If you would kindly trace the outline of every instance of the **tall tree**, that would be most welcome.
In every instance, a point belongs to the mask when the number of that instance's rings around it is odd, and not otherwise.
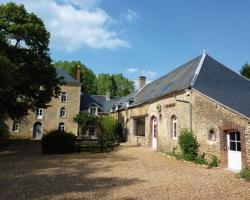
[[[51,60],[48,47],[50,34],[46,29],[41,19],[39,19],[34,13],[28,13],[23,5],[18,5],[14,3],[0,4],[0,85],[0,120],[3,117],[20,118],[26,115],[29,109],[34,110],[38,107],[46,108],[52,97],[58,96],[60,89],[58,85],[60,81],[57,77],[55,68],[51,64]]]
[[[79,61],[58,61],[53,64],[57,67],[62,68],[75,78],[76,78],[76,71],[78,66],[80,66],[81,76],[80,81],[82,84],[82,92],[90,94],[96,94],[96,89],[94,83],[96,77],[92,70],[87,67]]]
[[[125,78],[122,74],[115,74],[111,76],[114,78],[116,85],[117,89],[116,90],[116,94],[114,95],[119,96],[125,96],[134,91],[135,87],[134,86],[134,82],[129,80],[130,79]]]
[[[250,79],[250,65],[247,63],[245,63],[242,67],[240,71],[240,74],[245,77],[245,78]]]
[[[112,74],[114,75],[106,74],[99,74],[96,79],[95,82],[95,83],[97,90],[97,94],[103,95],[107,93],[105,92],[110,92],[111,95],[116,96],[125,96],[134,91],[134,82],[126,78],[121,74]]]

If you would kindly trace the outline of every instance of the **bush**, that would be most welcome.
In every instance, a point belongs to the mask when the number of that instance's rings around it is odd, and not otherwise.
[[[120,138],[121,140],[123,137],[123,125],[122,124],[118,122],[115,127],[115,130],[114,131],[116,136]]]
[[[62,132],[55,130],[56,131],[52,131],[42,137],[42,152],[46,154],[58,154],[71,153],[75,151],[75,142],[76,136],[71,133],[63,132]]]
[[[250,181],[250,169],[248,167],[244,167],[240,172],[239,174],[241,178],[243,178],[248,181]]]
[[[211,157],[211,161],[209,162],[209,166],[214,167],[218,167],[220,162],[217,156],[213,155]]]
[[[9,132],[8,127],[5,123],[0,121],[0,140],[1,140],[5,139],[9,137]]]
[[[103,136],[107,138],[111,138],[114,137],[115,127],[117,122],[116,121],[114,117],[110,116],[102,116],[99,118],[99,122],[101,126],[101,128],[103,132]]]
[[[194,161],[198,154],[197,153],[198,148],[199,146],[196,137],[192,134],[194,133],[190,132],[186,129],[182,129],[179,138],[179,143],[182,153],[184,159],[190,161]]]
[[[196,164],[202,164],[200,165],[207,164],[208,164],[208,162],[205,158],[205,153],[201,155],[199,155],[197,156],[194,161]]]

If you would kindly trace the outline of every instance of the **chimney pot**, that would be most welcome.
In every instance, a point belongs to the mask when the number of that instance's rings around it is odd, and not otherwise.
[[[146,76],[139,76],[139,89],[141,89],[145,86],[146,82]]]
[[[79,64],[77,67],[77,71],[76,78],[79,83],[80,81],[80,73],[81,69]]]

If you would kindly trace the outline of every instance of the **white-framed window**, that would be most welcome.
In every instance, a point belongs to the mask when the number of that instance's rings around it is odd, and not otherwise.
[[[174,114],[171,118],[171,134],[173,139],[177,139],[178,138],[177,125],[177,118]]]
[[[211,128],[208,133],[208,140],[212,142],[216,142],[216,134],[214,129],[212,128]]]
[[[18,121],[13,121],[12,128],[12,132],[19,132],[20,128],[20,126]]]
[[[58,125],[58,131],[63,132],[65,131],[65,124],[62,122],[61,121]]]
[[[96,115],[97,115],[97,107],[90,107],[89,110],[89,114],[93,116]]]
[[[60,115],[58,116],[62,117],[66,117],[66,111],[65,107],[62,107],[60,110]]]
[[[38,108],[36,111],[36,118],[39,119],[43,119],[43,109],[42,108]]]
[[[66,92],[62,92],[61,95],[61,102],[67,102],[68,98],[68,94]]]
[[[89,136],[91,139],[95,139],[96,137],[95,131],[95,127],[94,126],[90,126],[89,129],[88,134],[89,132]]]

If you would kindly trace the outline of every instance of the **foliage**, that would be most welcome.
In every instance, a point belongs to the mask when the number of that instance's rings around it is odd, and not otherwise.
[[[248,167],[244,167],[240,172],[239,174],[241,178],[243,178],[248,181],[250,181],[250,169]]]
[[[203,155],[199,155],[195,158],[194,162],[197,164],[202,164],[200,165],[207,164],[208,164],[208,162],[205,158],[205,153],[201,154]]]
[[[209,166],[214,167],[218,167],[220,162],[217,156],[213,155],[211,157],[211,161],[209,162]]]
[[[94,83],[96,77],[93,71],[85,65],[83,64],[79,61],[56,61],[58,62],[54,62],[55,67],[62,68],[72,76],[75,78],[76,78],[77,71],[77,67],[80,66],[80,81],[82,84],[81,92],[91,94],[96,94],[96,89]]]
[[[250,79],[250,65],[247,63],[245,63],[244,66],[243,65],[240,71],[240,74],[245,77],[245,78]]]
[[[0,141],[9,137],[9,132],[8,127],[3,121],[2,123],[0,119]]]
[[[179,138],[179,143],[183,156],[185,160],[194,161],[197,156],[197,151],[199,146],[196,137],[192,134],[194,133],[190,132],[186,129],[182,129]]]
[[[83,113],[79,113],[74,119],[74,121],[78,123],[81,128],[82,133],[86,133],[85,132],[90,124],[96,124],[98,122],[98,118],[97,116],[93,116]]]
[[[114,131],[115,135],[119,137],[121,140],[123,137],[123,126],[119,121],[117,124],[116,122],[115,130]]]
[[[114,135],[116,124],[117,123],[114,117],[110,116],[100,116],[99,118],[99,122],[102,130],[103,132],[104,137],[111,138],[109,137],[114,137]]]
[[[18,5],[14,3],[0,4],[0,7],[0,77],[0,114],[15,119],[21,118],[28,114],[28,110],[34,110],[38,107],[45,108],[52,98],[59,94],[60,90],[58,85],[60,81],[57,77],[55,68],[51,64],[51,60],[48,47],[50,34],[46,29],[41,19],[40,19],[34,14],[26,11],[23,5]]]
[[[95,82],[95,86],[97,90],[97,94],[101,95],[105,95],[107,93],[105,92],[110,92],[111,96],[125,96],[134,91],[134,85],[133,81],[131,81],[123,76],[122,74],[115,74],[111,75],[109,74],[99,74],[96,78]]]
[[[52,131],[42,137],[42,152],[45,154],[58,154],[71,153],[75,151],[75,142],[76,136],[71,133],[63,132],[61,132],[57,130],[53,131]]]

